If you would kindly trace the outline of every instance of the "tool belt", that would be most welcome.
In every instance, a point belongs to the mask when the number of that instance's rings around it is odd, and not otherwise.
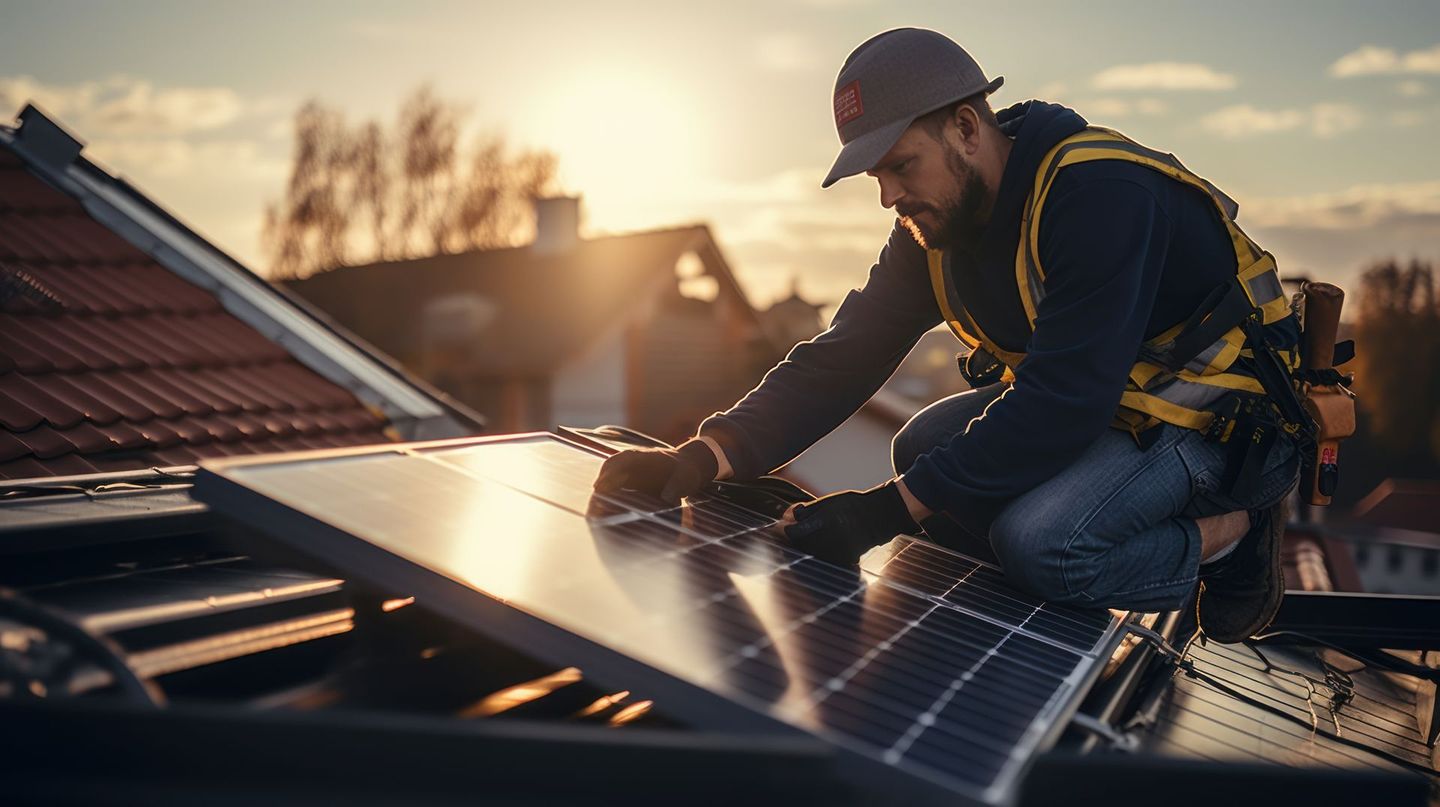
[[[1256,376],[1265,390],[1265,396],[1235,395],[1221,403],[1210,426],[1204,432],[1205,438],[1229,446],[1226,465],[1219,488],[1226,496],[1240,493],[1256,486],[1266,458],[1279,439],[1294,440],[1302,458],[1302,478],[1308,481],[1303,492],[1312,504],[1328,504],[1339,482],[1338,443],[1355,431],[1354,394],[1349,388],[1354,378],[1340,373],[1331,366],[1320,369],[1293,368],[1270,341],[1256,314],[1252,313],[1242,323]],[[1335,344],[1330,364],[1343,364],[1354,358],[1354,342],[1348,340]],[[1333,322],[1327,331],[1333,339]]]

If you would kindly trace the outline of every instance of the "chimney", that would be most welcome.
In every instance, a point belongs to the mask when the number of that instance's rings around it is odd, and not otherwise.
[[[565,252],[574,246],[578,241],[580,198],[576,197],[558,197],[536,198],[534,202],[536,219],[536,236],[531,248],[534,252],[549,254]]]

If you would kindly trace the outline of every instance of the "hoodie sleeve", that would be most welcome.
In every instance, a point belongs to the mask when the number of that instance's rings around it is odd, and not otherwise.
[[[862,288],[849,292],[823,333],[797,346],[731,409],[705,419],[698,433],[713,438],[723,449],[736,478],[745,479],[766,473],[793,459],[852,415],[883,385],[924,333],[942,321],[931,290],[925,252],[897,222]]]
[[[1079,184],[1047,202],[1040,227],[1040,261],[1046,272],[1045,295],[1038,307],[1035,329],[1013,386],[962,433],[918,459],[905,478],[908,489],[927,506],[988,530],[988,523],[1010,499],[1027,492],[1073,463],[1110,425],[1151,315],[1171,237],[1171,222],[1147,186],[1126,178],[1126,165]]]

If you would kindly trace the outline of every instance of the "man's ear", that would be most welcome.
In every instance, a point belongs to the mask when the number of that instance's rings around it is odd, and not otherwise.
[[[952,145],[967,155],[972,155],[978,151],[982,126],[977,113],[970,104],[956,104],[951,121],[952,126],[948,127],[946,133],[952,140]]]

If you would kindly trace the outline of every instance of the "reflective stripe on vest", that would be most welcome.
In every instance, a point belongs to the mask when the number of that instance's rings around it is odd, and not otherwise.
[[[1145,148],[1111,129],[1090,127],[1056,144],[1042,159],[1022,215],[1014,270],[1019,294],[1032,333],[1039,305],[1045,294],[1045,274],[1039,259],[1039,223],[1043,206],[1058,171],[1067,166],[1095,160],[1122,160],[1154,169],[1205,194],[1212,201],[1226,227],[1236,258],[1236,277],[1250,303],[1261,312],[1262,324],[1269,325],[1291,315],[1272,256],[1253,242],[1234,221],[1239,207],[1215,186],[1186,169],[1175,156]],[[1208,427],[1214,416],[1204,408],[1234,391],[1265,394],[1259,382],[1248,373],[1228,372],[1242,354],[1245,338],[1242,328],[1234,327],[1195,356],[1178,372],[1169,371],[1165,359],[1186,323],[1182,322],[1144,343],[1121,400],[1117,424],[1135,432],[1161,421],[1196,430]],[[971,348],[982,346],[1007,365],[1005,380],[1012,380],[1026,355],[1001,349],[983,333],[960,300],[953,300],[944,252],[930,249],[927,256],[933,289],[942,313],[957,337]]]

